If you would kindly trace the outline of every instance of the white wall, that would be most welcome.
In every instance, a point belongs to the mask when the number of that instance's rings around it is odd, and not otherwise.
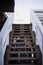
[[[14,18],[14,23],[22,24],[26,24],[25,23],[27,24],[30,23],[30,10],[33,9],[43,9],[43,0],[15,0],[15,18],[14,16],[15,20]]]
[[[43,41],[42,42],[42,65],[43,65]],[[43,37],[43,35],[41,36]],[[41,39],[43,40],[43,38]]]
[[[42,38],[43,33],[43,29],[41,23],[38,18],[36,14],[34,13],[34,9],[31,13],[31,20],[29,21],[31,21],[33,25],[32,24],[32,28],[35,32],[36,36],[36,44],[40,46],[40,49],[42,53],[42,40],[43,36]]]
[[[0,35],[0,65],[2,65],[2,46],[1,41],[2,43],[2,37]]]
[[[1,51],[0,56],[0,65],[4,65],[4,55],[6,47],[9,43],[9,33],[12,29],[13,16],[13,13],[8,13],[10,12],[6,13],[6,14],[8,17],[1,31],[0,32],[0,53]]]
[[[42,55],[42,65],[43,65],[43,27],[41,23],[38,18],[34,12],[33,10],[31,13],[31,17],[29,18],[31,18],[30,22],[32,22],[33,26],[32,24],[32,29],[35,31],[36,35],[36,45],[37,43],[40,47]],[[39,9],[39,11],[40,11],[40,10]]]

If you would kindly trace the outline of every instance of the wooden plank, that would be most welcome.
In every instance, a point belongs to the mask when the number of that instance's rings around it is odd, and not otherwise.
[[[8,61],[9,60],[38,60],[38,58],[26,57],[9,57]]]
[[[15,52],[11,51],[13,52],[9,51],[10,54],[22,53],[24,53],[28,54],[26,53],[30,54],[28,53],[35,54],[36,54],[36,52],[26,51],[16,51],[18,52],[14,51]]]

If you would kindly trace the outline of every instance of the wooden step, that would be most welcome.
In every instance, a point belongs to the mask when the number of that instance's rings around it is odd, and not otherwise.
[[[38,64],[34,64],[30,63],[32,64],[7,64],[10,65],[36,65]]]
[[[27,30],[32,30],[32,24],[12,24],[12,30],[18,30],[22,29]]]
[[[38,60],[38,58],[34,58],[30,57],[31,58],[27,57],[17,57],[19,58],[15,57],[9,57],[8,61],[9,60]]]
[[[13,49],[18,48],[16,49],[21,48],[19,49],[24,48],[30,48],[32,47],[26,46],[14,46],[16,47],[12,46],[14,47],[11,46],[9,47]],[[34,48],[33,46],[32,48]]]
[[[36,45],[36,39],[34,31],[32,31],[32,24],[28,25],[29,24],[20,24],[22,25],[18,24],[14,24],[13,23],[12,30],[9,35],[9,46],[8,53],[6,55],[6,61],[5,59],[6,64],[4,65],[8,64],[6,65],[41,65],[41,54],[40,49],[38,45]],[[24,34],[25,34],[25,35],[24,36]]]
[[[9,51],[9,54],[14,54],[18,53],[16,54],[21,53],[27,53],[25,54],[29,53],[33,54],[32,53],[36,54],[36,52],[26,51],[19,51],[15,52],[17,51],[11,51],[13,52]]]

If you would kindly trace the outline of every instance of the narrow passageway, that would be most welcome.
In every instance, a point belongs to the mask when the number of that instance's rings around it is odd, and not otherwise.
[[[32,2],[31,0],[15,0],[15,8],[14,8],[14,12],[12,12],[11,16],[12,18],[11,18],[12,20],[11,20],[13,24],[12,24],[12,31],[10,31],[10,33],[9,33],[9,45],[6,47],[5,55],[4,55],[4,65],[41,65],[41,52],[40,49],[38,45],[36,45],[36,36],[34,31],[32,31],[32,24],[30,23],[31,21],[30,21],[30,11],[31,9],[39,8],[39,6],[42,5],[40,4],[41,1],[37,1],[37,0],[35,1],[33,0]],[[39,3],[39,5],[38,4]],[[36,5],[37,4],[37,5]],[[41,8],[41,7],[40,7]],[[11,12],[10,13],[11,13]],[[14,19],[14,20],[13,20]]]
[[[36,45],[36,43],[35,39],[36,41],[35,37],[35,33],[36,32],[32,31],[32,24],[12,24],[12,30],[9,34],[9,44],[6,49],[6,52],[4,58],[4,65],[41,65],[41,54],[40,49],[38,45]]]

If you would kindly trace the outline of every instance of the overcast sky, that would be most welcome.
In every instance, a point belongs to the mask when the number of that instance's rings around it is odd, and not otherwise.
[[[43,9],[43,0],[15,0],[15,11],[14,22],[16,23],[20,23],[18,24],[23,23],[29,23],[30,21],[30,11],[33,9]]]

